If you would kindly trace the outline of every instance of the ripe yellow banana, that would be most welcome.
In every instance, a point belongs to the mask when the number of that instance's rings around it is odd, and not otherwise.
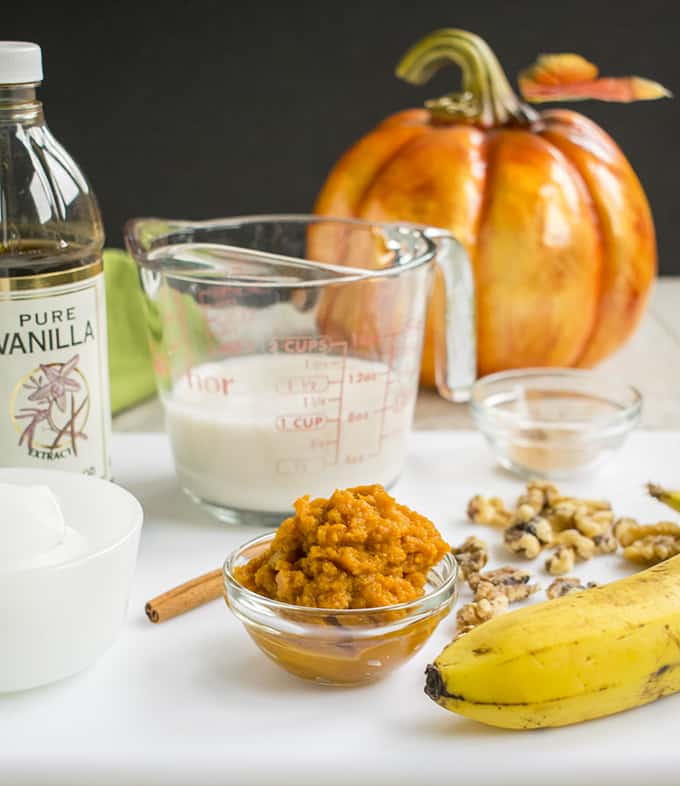
[[[680,690],[680,555],[633,576],[602,586],[522,609],[491,620],[449,644],[427,670],[425,692],[440,705],[452,711],[493,726],[518,729],[567,725],[632,708]]]
[[[658,485],[652,483],[648,483],[647,488],[650,495],[675,510],[680,512],[680,491],[669,491]]]

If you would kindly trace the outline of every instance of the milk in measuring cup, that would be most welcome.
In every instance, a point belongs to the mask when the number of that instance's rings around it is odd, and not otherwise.
[[[303,494],[326,496],[336,488],[375,483],[387,485],[397,479],[403,465],[417,387],[417,369],[392,370],[382,363],[351,357],[307,353],[281,354],[245,356],[197,366],[181,378],[165,401],[166,421],[181,485],[203,501],[227,508],[268,512],[288,511],[293,501]]]

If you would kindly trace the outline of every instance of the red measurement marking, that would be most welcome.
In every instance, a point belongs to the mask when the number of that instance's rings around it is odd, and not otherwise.
[[[325,415],[319,414],[292,414],[288,415],[281,415],[276,418],[276,429],[283,432],[306,431],[318,430],[323,427],[327,421]]]
[[[387,363],[388,369],[381,410],[380,435],[378,445],[378,454],[382,450],[382,435],[385,428],[386,413],[390,381],[390,369],[393,363],[394,357],[394,341],[391,341]]]
[[[234,381],[233,377],[228,378],[215,375],[209,375],[192,370],[188,370],[184,377],[189,388],[207,394],[227,396]]]
[[[321,356],[317,355],[312,357],[306,357],[304,360],[304,365],[305,369],[313,371],[334,370],[342,366],[342,358],[337,356],[329,355]]]
[[[378,376],[377,372],[354,371],[347,374],[347,379],[348,383],[353,384],[357,384],[371,382],[375,382]]]
[[[346,455],[343,462],[350,465],[354,465],[364,463],[367,457],[363,454],[354,454],[352,455]]]
[[[326,336],[317,336],[315,337],[305,336],[299,337],[282,337],[271,340],[268,347],[269,352],[289,354],[316,353],[324,354],[330,351],[332,345],[330,339]]]
[[[339,461],[341,446],[341,439],[343,404],[344,387],[345,383],[347,350],[347,344],[344,342],[339,345],[342,349],[342,371],[340,379],[341,383],[338,398],[337,426],[336,437],[337,442],[336,446],[335,463],[336,465]]]
[[[327,448],[333,446],[337,444],[337,439],[328,439],[324,440],[320,439],[312,439],[309,443],[310,448],[313,450],[318,450]]]
[[[348,423],[353,423],[365,421],[369,420],[369,415],[368,411],[349,411],[347,418]]]
[[[303,398],[303,403],[306,409],[317,409],[324,408],[329,400],[323,396],[315,396],[317,395],[309,396],[305,395]]]
[[[325,391],[331,383],[326,375],[316,375],[312,376],[298,376],[281,378],[277,381],[276,386],[277,392],[285,394],[308,394],[321,393]]]

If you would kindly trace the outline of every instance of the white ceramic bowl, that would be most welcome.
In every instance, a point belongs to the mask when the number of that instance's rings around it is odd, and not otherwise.
[[[85,553],[54,565],[27,568],[0,574],[0,692],[22,690],[51,682],[78,672],[92,664],[114,641],[126,616],[128,598],[135,566],[143,516],[141,505],[130,493],[112,483],[88,476],[51,470],[15,469],[0,469],[0,482],[22,484],[41,484],[49,486],[59,500],[67,525],[78,531],[87,541]]]

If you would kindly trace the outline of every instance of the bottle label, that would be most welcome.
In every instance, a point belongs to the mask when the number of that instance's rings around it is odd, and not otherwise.
[[[110,478],[110,412],[104,283],[101,261],[63,272],[0,280],[0,466],[52,468]]]

